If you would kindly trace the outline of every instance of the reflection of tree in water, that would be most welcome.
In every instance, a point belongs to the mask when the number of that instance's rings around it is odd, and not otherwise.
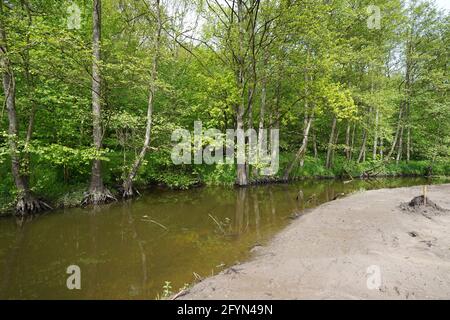
[[[235,236],[240,236],[245,233],[251,232],[255,232],[256,239],[258,242],[261,238],[262,227],[265,222],[273,224],[276,220],[277,211],[276,202],[271,187],[255,187],[253,188],[239,188],[236,192],[235,212],[234,231]],[[263,220],[263,219],[267,213],[267,218],[263,221]]]
[[[209,186],[207,187],[202,187],[185,190],[169,190],[162,188],[149,191],[145,193],[144,201],[153,206],[163,204],[175,204],[179,205],[184,204],[188,204],[191,206],[203,206],[213,199],[213,206],[224,205],[234,200],[234,190],[231,188]]]
[[[130,295],[134,296],[141,295],[147,295],[146,291],[148,279],[147,256],[145,249],[145,241],[141,240],[137,231],[135,219],[133,215],[133,210],[134,206],[131,200],[129,200],[122,203],[122,211],[127,220],[128,224],[130,227],[133,240],[135,240],[139,249],[141,259],[142,277],[142,281],[140,290],[134,287],[130,287]]]
[[[253,205],[255,217],[255,225],[257,241],[259,241],[261,238],[260,227],[261,216],[260,218],[260,210],[259,203],[258,194],[257,190],[254,190],[254,191],[252,194]]]
[[[102,209],[99,207],[95,206],[90,209],[89,216],[89,228],[90,238],[89,236],[90,243],[90,247],[91,251],[88,256],[91,257],[97,258],[98,256],[97,234],[98,234],[97,218],[97,214],[100,214]],[[93,279],[97,279],[98,269],[98,263],[89,264],[89,273]],[[95,297],[96,290],[95,285],[97,283],[91,283],[87,288],[87,296],[91,297]],[[82,271],[84,266],[81,266]]]
[[[269,193],[271,217],[271,222],[274,223],[276,215],[276,209],[274,199],[273,192],[272,188],[269,188]]]
[[[11,287],[11,280],[13,276],[14,272],[17,267],[17,263],[18,257],[23,246],[23,244],[26,234],[26,223],[30,221],[33,217],[26,218],[22,217],[16,219],[17,230],[15,236],[14,245],[10,249],[6,255],[6,257],[3,262],[2,260],[4,272],[2,276],[2,281],[0,284],[0,299],[9,299],[7,290]]]
[[[247,188],[237,189],[236,194],[234,231],[237,236],[249,231],[255,232],[258,241],[262,235],[262,228],[268,225],[276,226],[283,222],[285,218],[296,217],[304,213],[306,209],[314,207],[324,202],[332,200],[340,191],[331,181],[323,181],[316,183],[310,181],[307,181],[295,184],[287,184]]]
[[[257,195],[249,188],[240,188],[235,191],[234,214],[234,221],[231,221],[228,217],[221,219],[211,214],[209,215],[210,219],[214,222],[216,233],[233,238],[239,238],[242,234],[246,233],[250,230],[251,220],[251,216],[254,214],[257,218],[256,226],[259,227],[259,207],[257,201]],[[251,201],[253,201],[253,206],[251,205]],[[249,192],[252,195],[249,197]]]
[[[243,233],[244,217],[246,212],[247,198],[248,189],[246,188],[239,188],[236,193],[235,214],[235,228],[234,232],[237,237],[241,235]]]

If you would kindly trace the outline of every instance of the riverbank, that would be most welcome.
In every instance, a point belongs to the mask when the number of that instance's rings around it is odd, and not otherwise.
[[[363,177],[379,178],[420,177],[436,178],[450,176],[450,166],[446,163],[436,163],[432,165],[427,161],[415,161],[395,163],[388,163],[380,161],[360,163],[349,162],[337,157],[333,169],[326,169],[324,160],[306,157],[304,166],[295,168],[291,175],[290,182],[306,180],[329,179],[339,179],[343,180],[356,179]],[[156,187],[174,190],[186,190],[203,186],[223,186],[232,187],[235,182],[236,173],[234,166],[197,166],[195,175],[188,169],[184,170],[174,167],[168,171],[156,170],[154,164],[150,164],[145,169],[151,172],[145,172],[136,187],[141,191]],[[88,176],[68,182],[60,180],[54,168],[42,168],[39,172],[48,172],[43,180],[36,176],[31,179],[34,193],[57,210],[79,207],[84,199],[84,194],[89,186],[81,181],[88,181]],[[12,176],[7,173],[7,179],[0,181],[0,217],[14,215],[15,200],[16,196]],[[282,183],[286,183],[283,177],[285,169],[293,159],[294,155],[289,154],[281,156],[280,163],[280,169],[277,176],[267,179],[258,178],[258,181],[250,181],[251,185]],[[108,177],[105,181],[110,191],[116,194],[116,198],[120,198],[120,175]],[[7,165],[2,169],[7,172]]]
[[[433,299],[450,298],[450,214],[449,210],[439,211],[431,208],[416,210],[406,210],[401,206],[422,193],[420,186],[411,188],[387,189],[358,193],[343,199],[325,204],[301,216],[266,246],[257,248],[251,261],[228,269],[215,277],[209,278],[194,286],[181,299]],[[429,198],[445,209],[450,209],[450,185],[429,186]]]

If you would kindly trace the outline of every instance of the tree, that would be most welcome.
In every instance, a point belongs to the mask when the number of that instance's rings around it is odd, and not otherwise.
[[[8,135],[10,149],[11,163],[11,167],[14,180],[18,193],[16,208],[16,214],[19,216],[25,216],[34,214],[51,208],[48,204],[38,199],[32,194],[26,174],[23,173],[21,154],[19,148],[19,129],[16,108],[16,82],[14,70],[12,63],[9,57],[8,40],[6,29],[7,14],[4,9],[3,0],[0,4],[0,10],[1,18],[0,25],[0,64],[3,76],[3,87],[5,95],[5,102],[8,115],[9,124]]]
[[[117,189],[125,198],[134,196],[141,185],[164,184],[177,189],[200,184],[234,184],[244,186],[266,180],[257,173],[263,163],[200,165],[174,165],[171,156],[173,131],[180,128],[191,129],[195,121],[202,120],[204,129],[257,129],[261,137],[265,129],[280,129],[280,172],[273,178],[287,180],[296,176],[323,175],[359,175],[372,166],[401,173],[417,166],[429,168],[423,172],[444,174],[449,155],[448,50],[449,42],[448,13],[438,11],[432,1],[370,0],[299,1],[283,0],[146,0],[70,1],[72,10],[52,0],[2,0],[2,47],[3,107],[0,111],[0,208],[7,207],[18,199],[23,212],[47,207],[35,200],[38,194],[58,205],[70,192],[73,203],[98,204],[115,200],[110,190]],[[373,6],[379,7],[382,16],[379,28],[368,26]],[[244,143],[248,151],[252,141],[246,136]],[[397,166],[389,161],[413,163]]]
[[[133,197],[135,193],[133,187],[133,182],[144,160],[150,146],[152,125],[152,118],[154,106],[155,94],[156,96],[159,62],[160,58],[162,29],[163,29],[162,10],[160,0],[155,0],[156,20],[156,28],[153,40],[153,50],[154,50],[152,62],[150,79],[148,97],[147,118],[144,144],[141,151],[135,160],[129,173],[123,183],[123,197],[128,198]]]
[[[102,90],[101,67],[101,20],[102,16],[101,7],[101,0],[93,0],[93,34],[92,55],[93,59],[92,70],[92,98],[93,132],[93,138],[94,146],[98,155],[101,153],[103,146],[104,129],[102,125]],[[104,186],[102,175],[102,164],[100,158],[93,159],[90,187],[88,193],[83,201],[83,205],[92,204],[96,205],[116,200],[109,190]]]

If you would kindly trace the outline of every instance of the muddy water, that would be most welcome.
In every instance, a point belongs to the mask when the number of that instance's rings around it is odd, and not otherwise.
[[[71,209],[49,214],[19,226],[14,219],[0,219],[0,299],[154,299],[163,294],[165,284],[169,281],[173,292],[201,277],[218,273],[226,267],[248,258],[252,247],[262,244],[288,224],[292,215],[301,214],[307,209],[331,200],[340,193],[349,193],[361,190],[420,185],[434,182],[428,179],[381,179],[372,182],[356,181],[346,184],[339,181],[307,181],[286,185],[271,185],[244,189],[222,188],[204,188],[187,191],[153,190],[138,200],[106,206],[99,209]],[[66,269],[71,265],[78,265],[81,270],[81,290],[68,290]]]

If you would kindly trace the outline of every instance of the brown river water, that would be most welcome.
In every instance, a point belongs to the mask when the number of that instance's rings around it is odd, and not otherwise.
[[[21,225],[13,218],[0,219],[0,299],[154,299],[162,297],[166,282],[170,282],[171,292],[176,292],[186,284],[191,284],[199,277],[205,277],[216,274],[228,267],[249,258],[251,249],[264,243],[289,224],[293,215],[304,213],[308,209],[333,200],[338,194],[373,189],[402,187],[445,182],[414,178],[398,178],[367,181],[356,180],[350,183],[335,180],[303,181],[290,184],[269,185],[241,189],[218,187],[208,187],[184,191],[151,190],[139,199],[128,202],[121,202],[95,209],[70,209],[53,212],[34,219]],[[70,265],[79,265],[81,272],[81,290],[69,290],[65,282],[69,276],[66,272]]]

